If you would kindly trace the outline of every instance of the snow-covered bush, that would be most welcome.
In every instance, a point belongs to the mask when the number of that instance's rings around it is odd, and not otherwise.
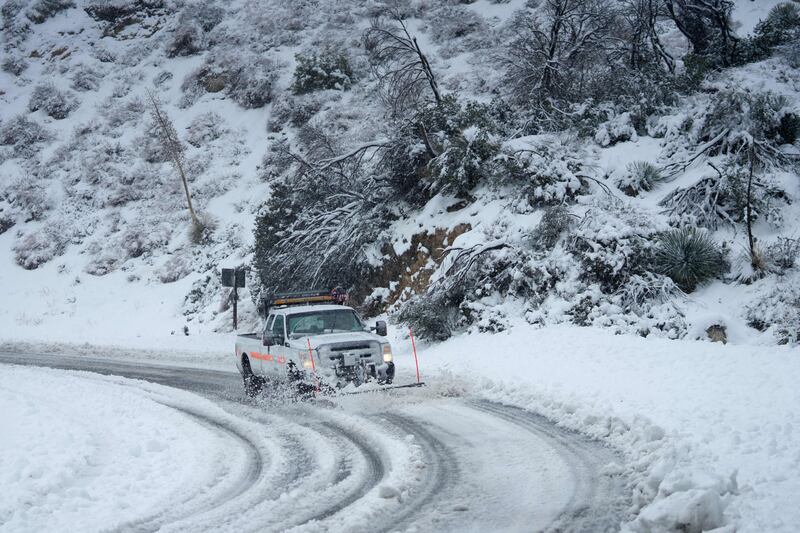
[[[541,219],[539,223],[531,233],[531,239],[533,246],[548,250],[553,248],[563,234],[575,224],[576,219],[565,206],[559,205],[545,208]]]
[[[60,120],[66,118],[72,111],[78,107],[78,102],[76,97],[70,92],[60,90],[53,83],[45,83],[37,86],[32,93],[28,105],[29,111],[34,112],[42,109],[48,116]]]
[[[11,74],[18,77],[28,66],[28,62],[20,55],[13,55],[9,54],[4,58],[0,67],[3,71]]]
[[[51,134],[37,122],[30,119],[22,113],[5,122],[0,129],[0,146],[11,146],[11,152],[14,157],[30,158],[40,149],[40,145],[48,141],[52,138]]]
[[[75,2],[72,0],[35,0],[29,9],[26,14],[27,18],[36,24],[40,24],[62,11],[75,7]]]
[[[793,268],[797,264],[797,260],[800,255],[800,239],[794,238],[790,238],[778,237],[776,241],[765,247],[764,254],[765,260],[771,267],[779,272],[783,272]]]
[[[526,197],[531,205],[538,206],[557,205],[574,201],[583,187],[583,183],[578,176],[583,168],[582,151],[569,139],[551,136],[535,137],[532,142],[521,144],[506,144],[497,159],[498,164],[496,172],[501,183],[506,183],[519,187],[520,192]]]
[[[686,227],[669,231],[660,237],[655,253],[653,264],[656,271],[671,278],[682,290],[688,293],[693,291],[700,285],[727,272],[729,268],[726,258],[723,252],[707,231]]]
[[[1,235],[13,227],[15,223],[14,219],[10,216],[2,215],[0,218],[0,235]]]
[[[146,107],[144,101],[137,97],[123,100],[112,98],[103,103],[103,111],[102,115],[105,119],[108,125],[110,135],[118,137],[124,129],[120,126],[135,124],[146,115]]]
[[[800,6],[794,3],[788,2],[784,2],[773,7],[766,18],[760,21],[757,25],[754,32],[755,36],[754,40],[757,45],[768,51],[777,46],[790,43],[796,43],[800,37]]]
[[[631,311],[638,314],[643,314],[654,304],[664,304],[687,298],[685,294],[671,278],[649,272],[645,272],[641,275],[636,274],[630,277],[620,288],[616,294],[619,298],[620,304],[626,311]]]
[[[196,147],[201,147],[220,138],[224,135],[229,132],[224,118],[216,112],[211,111],[201,114],[194,118],[186,128],[186,139],[189,144]]]
[[[638,139],[638,135],[632,122],[630,113],[625,112],[603,123],[599,126],[594,138],[599,145],[605,147],[611,146],[620,142],[629,141],[634,141]]]
[[[734,224],[746,222],[748,198],[749,169],[732,163],[726,165],[719,171],[715,169],[715,173],[701,178],[694,184],[685,188],[676,188],[658,203],[669,214],[672,225],[694,224],[710,229],[716,229],[723,223]],[[786,201],[786,194],[772,184],[767,176],[755,175],[753,178],[749,202],[753,221],[763,219],[777,226],[781,220],[780,208]]]
[[[616,180],[616,184],[627,196],[636,196],[642,191],[651,191],[656,185],[665,180],[657,166],[645,161],[635,161],[628,165],[625,173]]]
[[[693,134],[694,139],[713,155],[718,154],[725,154],[743,161],[751,147],[761,162],[767,165],[775,164],[781,157],[778,147],[783,144],[792,144],[797,138],[800,121],[792,110],[786,97],[769,92],[752,92],[734,88],[726,88],[713,95],[704,114],[697,119]]]
[[[500,147],[498,141],[492,133],[476,126],[470,126],[459,133],[450,137],[445,137],[442,143],[441,152],[429,163],[430,173],[428,177],[430,181],[429,187],[436,192],[443,192],[463,197],[468,195],[475,186],[490,175],[491,170],[488,166],[492,160],[498,153]]]
[[[31,233],[25,234],[16,241],[13,247],[16,263],[23,268],[27,270],[33,270],[63,253],[67,245],[68,241],[58,227],[51,225],[47,225],[41,230]]]
[[[653,238],[659,230],[647,215],[626,204],[610,201],[601,201],[591,208],[569,233],[566,249],[581,262],[580,279],[588,284],[598,284],[604,293],[611,294],[615,292],[633,275],[648,272],[654,251]]]
[[[462,295],[451,295],[444,291],[439,291],[432,294],[426,294],[415,296],[405,303],[392,318],[396,323],[407,324],[419,338],[440,341],[448,339],[459,327],[462,317],[459,311]]]
[[[353,82],[353,72],[347,56],[342,52],[329,48],[324,50],[318,55],[314,53],[307,56],[300,54],[296,55],[297,65],[294,74],[294,79],[291,89],[294,94],[303,94],[320,90],[330,89],[335,90],[348,90]]]
[[[479,31],[484,28],[485,22],[482,17],[470,9],[460,6],[452,6],[444,6],[436,10],[432,15],[436,21],[430,28],[431,36],[435,42],[445,44],[452,44],[452,41],[462,38]]]
[[[87,65],[81,65],[75,69],[72,78],[72,82],[71,86],[74,90],[83,92],[88,91],[96,91],[99,87],[103,77],[103,74],[97,70]]]
[[[296,96],[288,92],[280,92],[276,97],[269,120],[268,127],[270,132],[281,132],[287,126],[298,128],[305,127],[330,99],[330,92],[320,92],[301,95]]]
[[[184,96],[181,102],[181,107],[189,107],[206,92],[215,93],[223,91],[238,104],[246,108],[260,108],[272,101],[274,80],[277,76],[275,63],[257,54],[235,51],[214,53],[206,59],[205,64],[185,78],[182,87]]]
[[[47,211],[53,207],[42,184],[35,178],[30,178],[26,179],[19,179],[12,183],[2,192],[2,196],[11,207],[21,218],[23,222],[37,221],[42,219]]]
[[[191,258],[183,254],[174,254],[159,268],[156,271],[156,277],[163,283],[171,283],[184,278],[192,272]]]
[[[800,344],[800,282],[796,277],[789,279],[781,276],[772,289],[765,294],[761,294],[746,307],[745,314],[749,325],[761,331],[771,331],[779,344],[787,344],[796,345]]]
[[[178,19],[178,25],[172,39],[167,46],[167,56],[172,57],[193,55],[208,48],[209,40],[208,34],[222,21],[224,14],[223,9],[208,2],[198,2],[187,5],[181,13]]]

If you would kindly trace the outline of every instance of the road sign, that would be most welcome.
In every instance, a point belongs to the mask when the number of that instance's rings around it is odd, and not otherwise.
[[[245,287],[245,269],[230,269],[222,268],[222,286],[227,287],[233,287],[231,297],[233,304],[233,325],[235,331],[238,327],[238,296],[237,289]]]
[[[230,269],[222,268],[222,286],[226,287],[245,288],[245,269]]]

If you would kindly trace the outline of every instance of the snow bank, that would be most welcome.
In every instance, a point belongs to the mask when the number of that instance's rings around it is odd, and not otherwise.
[[[437,345],[418,345],[423,378],[447,395],[458,389],[530,409],[625,451],[634,499],[627,528],[633,531],[700,531],[731,524],[740,532],[795,531],[800,519],[800,510],[794,503],[800,487],[800,440],[797,433],[800,396],[796,381],[800,371],[800,349],[724,345],[695,341],[674,341],[613,334],[603,330],[562,326],[539,329],[519,323],[505,333],[463,335]],[[414,369],[407,338],[394,340],[400,382],[413,378]]]
[[[0,367],[0,487],[4,488],[0,502],[0,531],[49,531],[57,524],[68,524],[73,531],[92,531],[116,529],[168,510],[200,490],[212,494],[224,485],[225,475],[245,466],[246,456],[229,442],[229,437],[166,405],[179,392],[148,385],[148,391],[130,386],[131,381],[88,374],[8,366]],[[210,402],[194,396],[192,403],[199,409],[211,410]]]

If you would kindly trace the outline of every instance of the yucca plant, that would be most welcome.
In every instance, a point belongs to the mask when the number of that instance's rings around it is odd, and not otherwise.
[[[630,196],[635,196],[642,191],[650,191],[660,182],[665,179],[658,167],[646,161],[636,161],[629,164],[627,168],[627,173],[619,180],[617,184],[624,192]]]
[[[669,276],[686,293],[694,291],[701,284],[727,271],[727,263],[723,253],[707,231],[690,228],[681,228],[666,233],[659,240],[659,245],[654,256],[655,270],[659,273]]]

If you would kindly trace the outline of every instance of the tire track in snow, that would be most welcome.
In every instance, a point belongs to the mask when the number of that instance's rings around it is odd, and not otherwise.
[[[425,461],[424,475],[419,484],[409,498],[405,500],[403,508],[392,513],[392,522],[381,528],[376,527],[375,531],[385,531],[402,530],[411,525],[412,516],[425,512],[427,508],[435,506],[438,500],[443,497],[448,488],[458,483],[459,469],[453,453],[420,422],[396,413],[386,413],[381,417],[406,434],[414,436],[414,443],[421,447]]]
[[[518,407],[504,405],[486,400],[472,400],[469,405],[475,409],[488,413],[512,423],[546,441],[562,456],[569,467],[575,485],[575,489],[567,506],[559,518],[545,531],[554,532],[598,533],[618,531],[623,518],[626,503],[623,497],[623,481],[602,473],[605,466],[619,460],[614,451],[600,443],[577,433],[560,428],[545,417]]]
[[[200,492],[190,493],[175,505],[143,519],[121,525],[117,530],[122,531],[148,532],[157,531],[166,525],[174,525],[184,519],[193,518],[213,511],[236,499],[255,485],[261,476],[265,462],[256,443],[229,424],[199,412],[163,402],[159,402],[168,407],[174,409],[195,420],[202,425],[231,439],[244,451],[247,458],[245,467],[235,480],[232,487],[228,488],[221,494],[215,494],[208,488]],[[230,480],[226,477],[218,481],[217,485]]]

